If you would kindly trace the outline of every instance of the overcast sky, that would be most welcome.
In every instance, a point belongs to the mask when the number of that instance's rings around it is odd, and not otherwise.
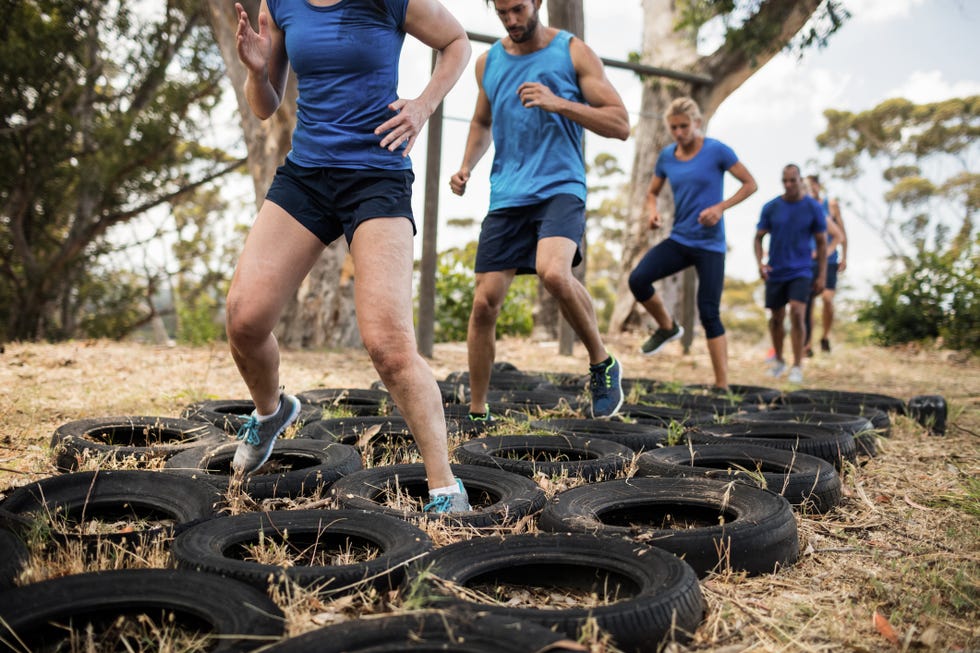
[[[779,54],[724,102],[708,127],[707,134],[730,145],[760,183],[757,194],[725,214],[730,253],[726,271],[732,277],[753,278],[756,272],[751,248],[761,205],[782,192],[780,177],[783,164],[796,161],[808,172],[820,157],[814,138],[824,129],[823,109],[832,108],[858,111],[871,108],[884,99],[901,96],[920,103],[980,93],[980,38],[980,3],[973,0],[844,0],[853,17],[823,50],[808,51],[801,62],[792,54]],[[464,199],[450,193],[447,180],[459,166],[476,92],[472,62],[446,101],[440,201],[439,251],[476,238],[477,228],[468,231],[445,226],[449,218],[483,218],[489,197],[488,178],[492,149],[476,169]],[[584,39],[602,57],[625,60],[629,52],[640,50],[642,23],[641,0],[584,0],[586,30]],[[886,253],[872,230],[845,210],[844,216],[851,242],[850,271],[841,280],[843,294],[866,297],[870,284],[881,278]],[[499,36],[505,33],[494,13],[482,0],[442,0],[469,31]],[[428,74],[429,55],[409,37],[403,52],[401,94],[407,96],[418,90]],[[639,119],[641,85],[631,73],[609,68],[608,75],[624,99],[634,127]],[[632,140],[624,143],[591,135],[586,138],[589,159],[599,152],[613,153],[627,171],[633,163]],[[412,154],[416,174],[415,209],[421,227],[426,145],[421,139]],[[489,46],[474,41],[474,58]],[[732,193],[735,181],[729,177],[725,193]],[[827,181],[833,195],[835,181]]]

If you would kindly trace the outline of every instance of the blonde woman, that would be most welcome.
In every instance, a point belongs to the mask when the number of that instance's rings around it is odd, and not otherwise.
[[[755,180],[730,147],[702,134],[702,114],[697,104],[688,97],[674,99],[665,114],[665,122],[675,142],[661,150],[647,193],[645,216],[651,230],[663,226],[656,200],[668,180],[674,196],[675,216],[670,236],[648,251],[630,275],[629,284],[634,297],[656,321],[658,328],[641,347],[643,354],[655,354],[667,343],[683,336],[683,329],[668,312],[653,286],[654,282],[694,265],[698,276],[697,306],[706,337],[717,389],[727,389],[727,343],[720,315],[720,299],[723,286],[726,245],[723,212],[743,201],[758,189]],[[742,184],[728,199],[723,199],[723,183],[726,170]]]

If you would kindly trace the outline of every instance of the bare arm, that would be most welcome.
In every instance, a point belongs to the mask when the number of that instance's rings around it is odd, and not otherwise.
[[[383,137],[380,142],[381,146],[393,151],[405,144],[403,156],[408,156],[424,124],[458,80],[470,58],[471,46],[463,28],[451,13],[435,0],[409,0],[404,28],[406,32],[438,52],[436,64],[429,81],[418,97],[410,100],[399,99],[388,106],[398,114],[375,128],[375,134]]]
[[[585,103],[580,103],[558,97],[546,85],[536,82],[525,82],[517,89],[524,107],[537,107],[550,112],[557,113],[581,125],[585,128],[601,136],[626,140],[630,131],[629,116],[621,98],[606,76],[602,61],[584,42],[574,37],[570,43],[570,53]]]
[[[827,243],[826,232],[817,232],[814,236],[817,254],[818,272],[817,276],[813,281],[812,291],[814,295],[821,293],[825,287],[827,266],[827,250],[826,245]]]
[[[763,280],[767,280],[771,269],[769,265],[763,263],[763,257],[764,253],[762,244],[764,237],[768,232],[768,231],[760,229],[756,233],[754,240],[754,247],[755,257],[757,261],[757,266],[760,276]]]
[[[238,16],[238,24],[236,37],[237,51],[239,58],[247,70],[247,76],[244,87],[246,99],[253,113],[262,120],[266,119],[276,112],[279,106],[284,93],[288,74],[288,58],[286,53],[283,33],[274,22],[269,12],[266,0],[262,0],[258,20],[259,29],[257,33],[251,26],[247,13],[239,2],[234,5]]]
[[[836,199],[832,199],[828,202],[831,220],[828,220],[828,224],[832,220],[836,225],[841,233],[839,241],[841,249],[838,266],[838,272],[842,272],[846,269],[847,263],[848,241],[845,228],[840,211],[839,203]]]
[[[740,203],[753,194],[757,189],[757,184],[751,174],[739,160],[728,171],[742,183],[739,189],[729,198],[717,204],[703,210],[698,217],[698,222],[705,226],[713,226],[721,220],[724,211]]]
[[[662,219],[659,213],[657,203],[658,197],[664,185],[665,179],[654,174],[651,179],[646,196],[645,206],[648,223],[650,230],[657,229],[662,225]]]
[[[463,159],[460,169],[451,177],[450,185],[454,193],[461,196],[465,193],[467,183],[470,177],[472,170],[487,151],[492,141],[492,113],[490,103],[483,87],[482,81],[487,56],[485,52],[477,60],[475,68],[478,90],[478,96],[464,151]]]

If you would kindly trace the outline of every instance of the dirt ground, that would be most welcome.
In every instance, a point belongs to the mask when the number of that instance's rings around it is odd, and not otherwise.
[[[710,613],[690,645],[670,645],[674,651],[980,651],[980,360],[928,347],[891,348],[837,344],[832,354],[807,359],[805,387],[875,392],[905,399],[924,394],[942,394],[950,405],[950,425],[945,437],[932,437],[912,419],[897,417],[891,438],[880,440],[881,454],[845,471],[845,502],[829,515],[798,516],[802,555],[798,564],[771,576],[747,578],[738,574],[715,574],[702,583]],[[224,343],[208,347],[160,347],[103,341],[80,341],[55,344],[8,343],[0,358],[0,492],[55,473],[48,444],[53,430],[74,419],[124,415],[177,416],[187,404],[205,399],[246,398],[246,392]],[[319,388],[365,388],[378,378],[363,349],[337,351],[283,351],[281,381],[290,393]],[[703,339],[696,339],[688,356],[674,342],[653,358],[636,354],[643,335],[627,334],[608,340],[609,349],[622,360],[626,376],[689,383],[709,383],[712,375]],[[570,357],[558,356],[556,343],[508,339],[498,342],[497,361],[509,361],[523,371],[585,372],[587,360],[581,347]],[[765,344],[732,342],[730,354],[731,383],[790,388],[764,375]],[[437,379],[467,367],[464,343],[438,344],[430,364]]]

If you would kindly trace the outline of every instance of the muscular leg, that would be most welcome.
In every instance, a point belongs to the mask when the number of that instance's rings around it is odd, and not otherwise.
[[[537,274],[547,290],[556,298],[563,315],[585,346],[589,355],[590,364],[597,364],[607,359],[609,355],[601,340],[592,300],[587,290],[572,273],[571,266],[577,245],[572,240],[562,237],[546,237],[538,241],[536,256]]]
[[[794,366],[801,366],[805,343],[806,333],[806,311],[807,303],[795,300],[790,300],[791,341],[793,350]]]
[[[268,415],[276,411],[279,395],[279,349],[273,331],[286,305],[325,247],[320,240],[276,204],[265,201],[248,235],[231,283],[227,298],[226,329],[232,355],[259,414]]]
[[[631,273],[629,280],[630,289],[638,303],[644,307],[661,329],[673,329],[674,320],[653,288],[653,282],[679,272],[693,263],[682,252],[681,246],[668,239],[659,243],[647,252]]]
[[[492,366],[495,358],[495,332],[496,322],[508,290],[517,270],[477,273],[473,304],[467,330],[468,368],[469,366],[471,399],[470,410],[475,413],[482,413],[485,409]]]
[[[706,341],[715,377],[715,387],[726,390],[728,389],[727,372],[727,339],[725,334],[712,338],[708,338]]]
[[[640,303],[655,320],[659,328],[666,329],[672,329],[674,324],[673,318],[666,309],[659,295],[655,294],[648,299]]]
[[[828,339],[832,327],[835,314],[834,302],[835,294],[835,290],[825,289],[822,294],[822,317],[823,339]]]
[[[785,317],[785,305],[777,309],[771,309],[771,316],[769,322],[769,329],[776,359],[780,361],[784,361],[783,350],[785,335],[785,329],[784,325]]]
[[[379,375],[405,419],[421,451],[429,489],[450,486],[454,481],[448,458],[446,427],[441,395],[431,369],[418,352],[413,325],[412,300],[413,238],[411,224],[406,218],[376,218],[363,222],[355,231],[351,246],[355,269],[355,306],[362,339]]]

